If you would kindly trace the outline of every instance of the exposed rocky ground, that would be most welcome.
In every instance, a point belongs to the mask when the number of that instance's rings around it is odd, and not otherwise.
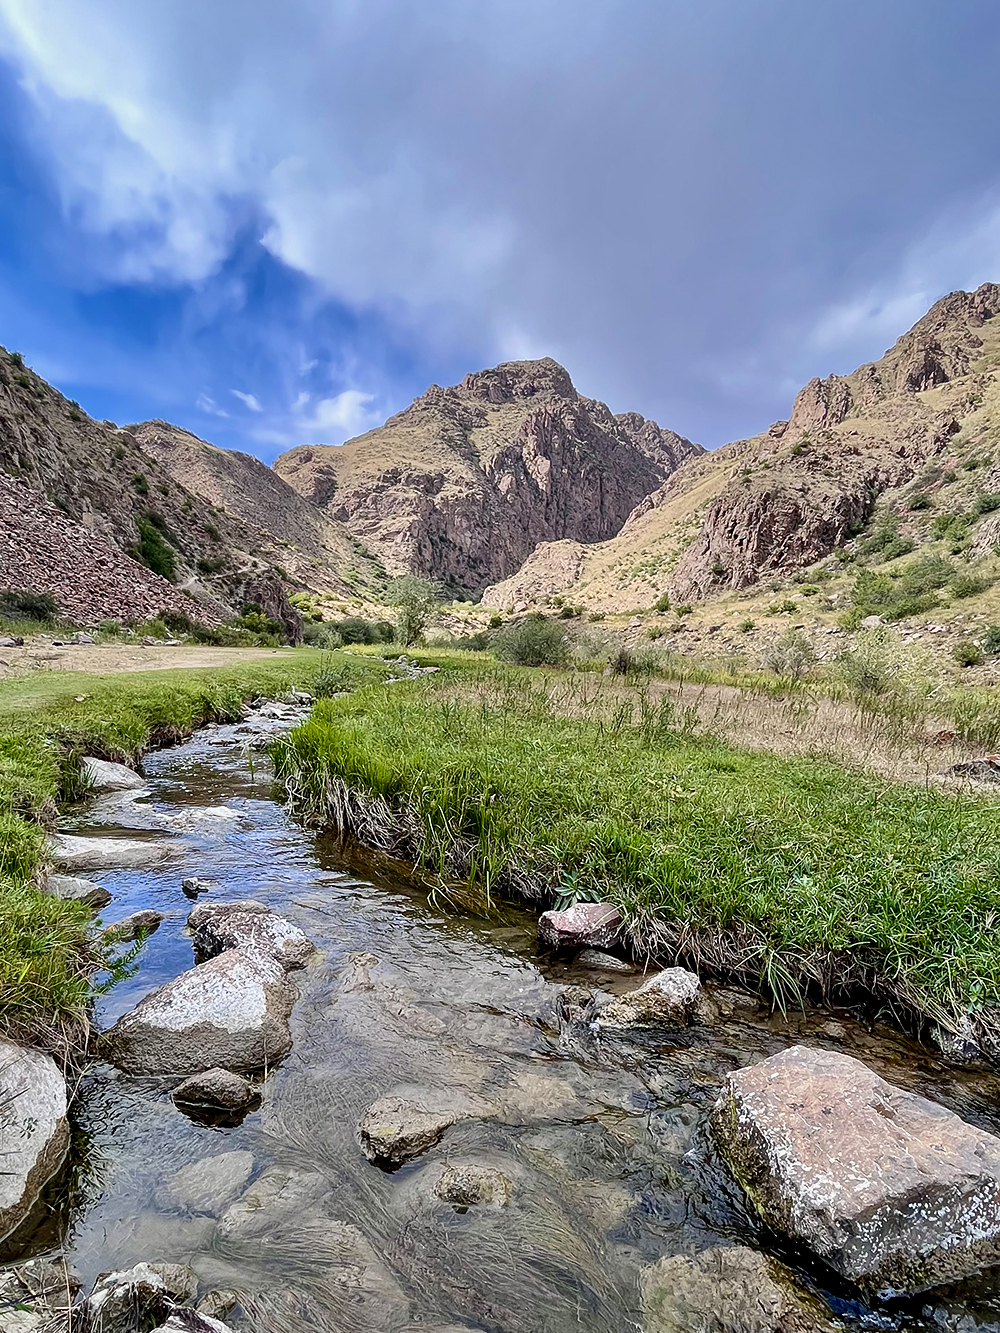
[[[341,447],[303,447],[280,456],[274,469],[307,498],[344,523],[395,573],[416,572],[472,592],[516,572],[538,542],[568,538],[592,543],[614,536],[638,502],[658,487],[684,460],[702,452],[700,447],[632,412],[616,416],[603,404],[579,395],[563,367],[546,360],[510,363],[469,375],[458,387],[433,387],[385,425]]]

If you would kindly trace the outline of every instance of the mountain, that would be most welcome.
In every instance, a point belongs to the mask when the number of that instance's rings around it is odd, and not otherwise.
[[[906,528],[907,541],[918,544],[932,536],[933,508],[950,507],[973,518],[1000,488],[1000,469],[992,468],[989,447],[1000,435],[1000,285],[985,284],[973,293],[955,292],[941,299],[876,362],[864,365],[850,375],[811,380],[797,395],[789,419],[775,423],[765,433],[688,461],[636,507],[615,538],[598,544],[560,543],[538,546],[521,570],[485,593],[485,604],[506,608],[556,595],[609,611],[651,606],[663,592],[681,603],[709,599],[815,563],[854,538],[881,513]],[[999,524],[990,519],[981,525],[984,532]],[[909,510],[917,494],[929,497]]]
[[[518,570],[539,542],[568,538],[595,543],[615,535],[638,502],[662,485],[683,461],[703,452],[699,446],[631,412],[615,416],[605,404],[578,395],[567,372],[553,360],[512,362],[468,375],[458,387],[434,386],[382,426],[341,446],[303,446],[278,457],[274,470],[304,497],[350,529],[393,573],[416,572],[472,593]]]

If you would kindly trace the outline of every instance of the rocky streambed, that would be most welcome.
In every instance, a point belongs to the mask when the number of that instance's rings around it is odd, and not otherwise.
[[[861,1026],[845,1014],[771,1015],[741,992],[703,992],[688,973],[648,979],[606,953],[614,934],[593,937],[586,952],[540,947],[534,918],[514,907],[487,918],[444,906],[397,866],[301,830],[272,799],[267,765],[248,761],[247,743],[295,720],[275,707],[148,758],[142,786],[112,782],[67,820],[55,849],[69,878],[53,888],[88,896],[123,941],[153,926],[134,974],[100,999],[98,1056],[77,1086],[68,1117],[44,1057],[28,1070],[50,1120],[25,1132],[16,1101],[0,1107],[5,1155],[41,1136],[52,1143],[43,1173],[65,1158],[31,1213],[1,1244],[0,1330],[254,1330],[258,1333],[525,1333],[852,1328],[1000,1329],[1000,1269],[992,1269],[1000,1210],[996,1192],[1000,1081],[992,1072],[952,1066],[886,1028]]]

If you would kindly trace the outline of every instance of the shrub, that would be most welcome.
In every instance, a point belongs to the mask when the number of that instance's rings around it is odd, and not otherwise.
[[[494,638],[494,649],[500,659],[514,664],[528,666],[558,666],[566,663],[568,656],[568,644],[565,632],[559,624],[536,612],[524,620],[507,624],[497,632]]]
[[[770,604],[768,610],[768,614],[779,614],[794,613],[797,609],[797,603],[791,599],[784,599],[784,600]]]
[[[42,623],[55,619],[58,614],[57,604],[51,593],[31,590],[8,589],[0,592],[0,619],[15,621],[31,621]]]
[[[24,364],[23,355],[16,351],[9,352],[9,358],[14,367],[23,368]]]
[[[671,604],[668,592],[662,592],[657,599],[654,605],[655,610],[661,613],[669,611]]]
[[[172,635],[190,634],[195,626],[192,618],[185,612],[172,609],[166,609],[160,613],[159,618]]]
[[[222,556],[213,558],[202,558],[197,561],[197,567],[200,573],[207,575],[216,574],[226,567],[226,559]]]
[[[324,649],[334,649],[342,646],[343,640],[340,634],[332,624],[306,620],[303,625],[303,642],[308,646]]]
[[[919,492],[910,499],[909,508],[912,511],[924,511],[930,509],[933,503],[931,495],[927,492]]]
[[[740,623],[739,628],[740,632],[746,634],[753,632],[756,628],[756,622],[752,619],[745,619]]]
[[[977,498],[975,504],[975,510],[977,514],[982,515],[994,512],[1000,508],[1000,494],[994,493],[981,493]]]
[[[768,648],[765,654],[765,665],[776,674],[793,681],[799,681],[816,661],[816,653],[810,641],[798,631],[790,630]]]
[[[953,645],[952,656],[960,667],[965,668],[981,665],[985,659],[982,649],[976,644],[969,640],[963,640]]]
[[[632,679],[651,676],[655,671],[658,661],[655,653],[648,651],[639,651],[622,645],[613,651],[609,658],[609,666],[614,674],[625,676]]]
[[[339,620],[326,622],[327,629],[338,635],[342,644],[374,644],[391,642],[394,637],[394,628],[389,621],[373,621],[361,616],[349,616]]]
[[[960,541],[966,537],[975,519],[975,515],[966,513],[945,513],[935,516],[932,522],[932,529],[937,537],[950,541]]]
[[[319,671],[312,684],[312,693],[317,698],[327,698],[353,690],[366,675],[366,670],[361,664],[346,657],[337,657],[322,661]]]
[[[149,484],[147,479],[143,473],[135,473],[132,478],[132,484],[137,493],[144,497],[149,495]]]
[[[990,588],[995,580],[985,576],[967,572],[958,574],[950,585],[950,591],[953,596],[960,599],[976,595]]]
[[[497,629],[501,627],[503,623],[503,619],[499,614],[494,614],[490,616],[489,625],[489,629]]]
[[[677,607],[675,612],[678,617],[685,617],[693,613],[693,606],[689,604],[685,604]]]
[[[890,620],[898,620],[930,609],[938,603],[938,591],[955,578],[956,570],[950,562],[939,556],[927,556],[913,563],[893,579],[889,574],[866,570],[858,574],[852,593],[853,612],[848,617],[849,623],[856,624],[866,616],[876,614]]]
[[[988,656],[992,656],[1000,654],[1000,626],[996,625],[987,626],[980,641],[983,652]]]
[[[128,551],[133,558],[154,572],[173,582],[176,575],[176,555],[167,538],[166,530],[162,520],[155,514],[149,513],[136,517],[136,525],[139,535],[139,541]]]

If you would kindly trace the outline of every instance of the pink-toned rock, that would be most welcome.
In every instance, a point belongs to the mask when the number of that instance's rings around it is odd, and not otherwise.
[[[891,1085],[859,1061],[839,1053],[795,1046],[754,1066],[731,1073],[710,1119],[716,1140],[755,1208],[769,1225],[812,1250],[844,1277],[880,1294],[910,1292],[960,1280],[1000,1261],[1000,1140],[936,1103]]]
[[[580,902],[564,910],[550,910],[540,916],[538,924],[538,936],[540,943],[551,948],[564,949],[607,948],[615,943],[621,923],[621,915],[618,909],[607,903],[590,903]]]

